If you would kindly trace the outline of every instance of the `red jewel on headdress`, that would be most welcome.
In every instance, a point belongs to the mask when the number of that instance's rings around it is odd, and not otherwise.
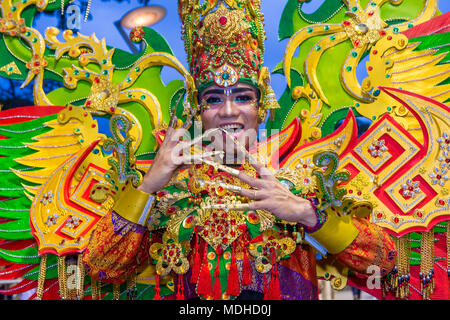
[[[225,16],[221,16],[219,19],[219,22],[222,26],[226,24],[227,22],[227,18]]]

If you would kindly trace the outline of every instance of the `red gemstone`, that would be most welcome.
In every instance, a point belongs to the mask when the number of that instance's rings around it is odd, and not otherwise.
[[[245,232],[245,230],[246,232],[248,228],[247,225],[243,224],[241,225],[239,225],[238,229],[241,231]]]
[[[101,80],[97,77],[94,78],[96,79],[94,79],[96,83],[99,83],[100,81]]]
[[[368,68],[369,71],[372,71],[373,69],[372,65],[371,67],[370,65]]]
[[[344,26],[349,26],[350,24],[350,22],[346,20],[343,22]]]
[[[85,104],[86,106],[90,106],[92,103],[92,101],[91,100],[87,100]]]
[[[40,66],[40,62],[39,61],[35,61],[34,64],[34,66]]]
[[[358,191],[357,194],[359,196],[362,194],[361,191]]]
[[[373,53],[375,55],[379,52],[377,50],[373,50],[372,54]]]
[[[228,238],[224,237],[222,240],[222,242],[226,244],[227,242],[228,244]]]
[[[374,12],[375,11],[371,11],[367,14],[370,16],[373,16]]]
[[[436,177],[439,181],[442,177],[441,175],[437,175]]]
[[[222,26],[226,24],[227,22],[227,18],[224,16],[223,16],[219,18],[219,22]]]
[[[354,190],[350,189],[348,190],[349,194],[352,194],[354,192],[352,191]]]
[[[439,202],[439,205],[444,205],[445,203],[445,201],[443,200],[439,200],[438,204]]]
[[[387,38],[388,40],[392,40],[392,36],[388,36]]]
[[[167,212],[169,214],[171,214],[175,212],[176,211],[176,207],[170,207]]]
[[[380,30],[382,31],[379,31],[379,34],[382,36],[386,35],[386,32],[384,30]]]
[[[355,40],[354,42],[354,46],[358,46],[360,42],[359,40]]]
[[[378,219],[382,218],[382,213],[378,213],[377,216],[377,218],[380,218]]]
[[[159,191],[157,194],[157,196],[161,198],[162,197],[166,194],[168,193],[165,191]]]
[[[418,212],[417,215],[418,217],[422,217],[422,213],[420,212]]]
[[[397,217],[395,217],[394,220],[395,223],[398,223],[399,222],[399,218]]]

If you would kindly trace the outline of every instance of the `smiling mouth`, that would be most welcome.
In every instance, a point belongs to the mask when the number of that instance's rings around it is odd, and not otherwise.
[[[220,128],[225,130],[228,133],[232,135],[235,135],[239,133],[244,129],[244,125],[236,123],[234,124],[227,124],[218,126],[220,127]]]

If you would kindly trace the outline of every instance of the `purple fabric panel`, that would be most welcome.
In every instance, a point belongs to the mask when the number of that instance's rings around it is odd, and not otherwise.
[[[140,225],[134,223],[120,216],[120,215],[113,211],[111,217],[112,223],[114,227],[114,232],[119,235],[125,236],[127,233],[132,232],[143,234],[146,230],[146,228]]]
[[[306,279],[300,274],[288,268],[278,264],[279,277],[281,294],[283,300],[316,300],[318,296],[317,285]],[[252,285],[241,286],[241,290],[248,290],[263,293],[263,274],[256,272],[252,262]],[[189,270],[187,274],[183,277],[184,279],[185,298],[190,299],[198,297],[195,290],[196,284],[191,284],[190,281],[191,275],[191,270]],[[237,260],[237,265],[240,276],[242,280],[242,260]],[[270,272],[266,274],[268,284],[270,280]]]

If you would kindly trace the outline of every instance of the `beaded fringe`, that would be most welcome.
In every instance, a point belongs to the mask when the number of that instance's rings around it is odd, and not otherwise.
[[[118,283],[114,283],[113,286],[113,300],[119,300],[120,298],[120,284]]]
[[[78,257],[77,264],[78,278],[77,276],[78,281],[77,288],[77,299],[79,300],[83,300],[84,298],[84,289],[85,271],[84,266],[82,262],[82,254],[79,254]]]
[[[423,299],[429,299],[435,288],[434,273],[434,233],[432,229],[431,231],[422,233],[422,238],[420,251],[421,253],[421,258],[420,273],[419,273],[421,285],[421,293]]]
[[[43,255],[41,258],[40,265],[38,280],[38,284],[36,292],[36,299],[38,300],[42,300],[43,295],[44,291],[44,287],[46,275],[47,263],[47,255]]]
[[[76,265],[70,261],[68,265],[66,262],[66,257],[62,256],[58,258],[58,273],[59,289],[60,287],[59,293],[62,300],[82,300],[84,297],[84,286],[85,272],[84,267],[82,261],[82,256],[80,253],[77,257]],[[70,266],[70,270],[71,274],[68,274],[68,266]]]
[[[447,221],[447,225],[446,242],[447,262],[447,273],[449,280],[449,290],[450,288],[450,221]]]
[[[66,262],[65,264],[66,257],[64,256],[60,256],[62,257],[58,257],[58,273],[59,289],[59,293],[62,300],[66,300],[68,295],[67,294],[67,283],[66,266]]]
[[[409,235],[396,239],[397,253],[396,266],[394,269],[393,275],[390,280],[390,287],[395,290],[396,297],[403,299],[408,298],[410,294],[409,281],[410,283],[410,250],[409,243],[410,245]]]

